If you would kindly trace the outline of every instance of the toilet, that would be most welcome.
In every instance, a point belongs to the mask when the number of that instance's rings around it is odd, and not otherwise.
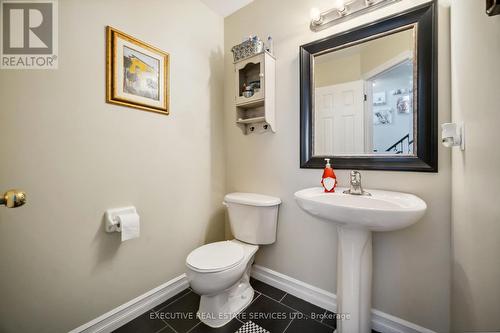
[[[259,246],[274,243],[276,239],[278,208],[281,203],[279,198],[253,193],[230,193],[225,196],[223,203],[227,208],[231,230],[235,238],[234,240],[210,243],[197,248],[190,253],[186,259],[187,275],[192,290],[201,296],[199,309],[197,315],[202,322],[211,327],[215,328],[223,326],[230,321],[248,305],[253,299],[254,291],[249,282],[251,266]]]

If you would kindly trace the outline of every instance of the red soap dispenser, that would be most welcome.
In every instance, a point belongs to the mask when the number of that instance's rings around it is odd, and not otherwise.
[[[329,157],[324,160],[326,161],[326,165],[323,174],[321,183],[323,187],[325,192],[330,193],[331,193],[335,192],[335,188],[337,184],[336,176],[332,167],[331,166]]]

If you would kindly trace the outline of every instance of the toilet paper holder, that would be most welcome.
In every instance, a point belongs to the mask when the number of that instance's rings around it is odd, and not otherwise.
[[[106,232],[110,233],[113,232],[121,232],[121,227],[120,222],[119,215],[132,214],[137,213],[137,211],[135,207],[131,206],[127,207],[111,209],[106,210],[105,215],[105,228]]]

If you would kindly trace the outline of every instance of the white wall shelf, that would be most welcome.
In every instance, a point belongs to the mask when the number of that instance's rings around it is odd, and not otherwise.
[[[243,119],[239,119],[238,118],[237,123],[242,124],[249,124],[261,122],[265,122],[265,117],[263,116],[259,117]]]
[[[242,130],[244,134],[255,133],[260,133],[268,131],[276,132],[275,117],[275,58],[268,52],[261,52],[251,57],[238,61],[234,63],[235,73],[235,95],[236,117],[236,123]],[[251,96],[244,96],[247,87],[251,93]]]

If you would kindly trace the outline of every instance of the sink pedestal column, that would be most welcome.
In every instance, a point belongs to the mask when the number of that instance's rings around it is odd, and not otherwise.
[[[337,319],[337,333],[371,333],[371,294],[372,272],[372,238],[371,231],[365,229],[342,226],[338,228],[339,239],[337,273],[337,311],[339,315],[345,315],[344,319]]]

